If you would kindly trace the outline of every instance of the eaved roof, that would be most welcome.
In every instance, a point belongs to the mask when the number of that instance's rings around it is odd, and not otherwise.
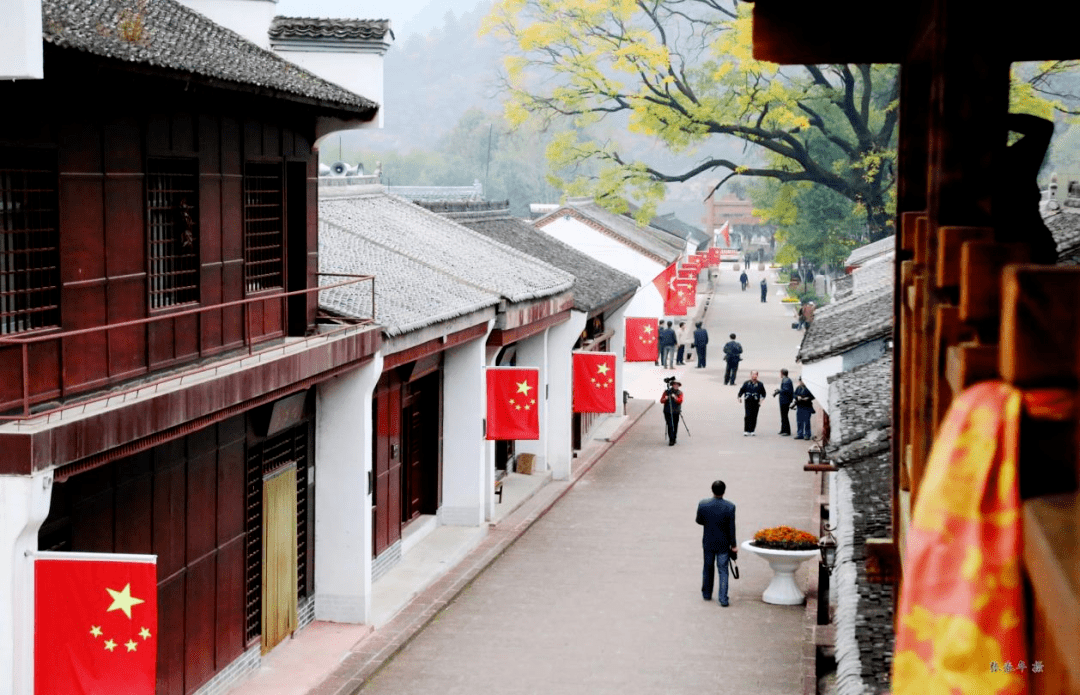
[[[657,215],[649,220],[649,226],[660,230],[680,239],[693,242],[696,248],[710,241],[712,235],[678,218],[674,212],[661,215]],[[640,207],[630,203],[628,212],[623,215],[630,218]]]
[[[896,245],[896,239],[895,234],[857,248],[853,250],[845,262],[845,266],[849,267],[862,265],[874,258],[890,251],[895,251]]]
[[[635,292],[640,284],[638,279],[603,263],[536,229],[529,223],[510,214],[508,201],[498,202],[416,202],[420,205],[486,236],[544,261],[573,275],[575,279],[572,287],[575,309],[586,312],[602,307],[619,298]]]
[[[888,432],[891,426],[892,402],[892,354],[888,353],[881,357],[830,378],[830,402],[837,403],[835,418],[838,424],[837,429],[840,436],[834,438],[829,447],[830,459],[838,465],[863,458],[889,449]],[[833,399],[833,388],[837,397]]]
[[[152,0],[144,5],[117,0],[42,0],[43,39],[50,44],[132,64],[152,67],[187,78],[193,75],[210,84],[239,86],[264,92],[273,92],[275,96],[372,116],[378,105],[279,57],[174,0]]]
[[[551,296],[569,290],[575,278],[563,271],[397,197],[373,186],[366,190],[319,198],[320,271],[376,275],[376,321],[386,326],[390,336],[482,308],[503,299],[516,303]],[[349,314],[343,307],[363,307],[365,287],[347,286],[335,295],[334,304],[320,300],[328,309]]]
[[[633,219],[609,211],[591,201],[581,200],[571,200],[554,211],[535,221],[534,226],[541,229],[550,222],[564,216],[571,216],[588,225],[665,264],[673,263],[681,254],[685,248],[685,242],[678,237],[658,229],[637,224]]]
[[[1051,231],[1057,245],[1058,257],[1058,263],[1064,265],[1080,265],[1080,210],[1072,207],[1066,207],[1044,217],[1044,222]]]
[[[273,19],[268,32],[271,39],[315,38],[324,39],[377,41],[383,40],[388,33],[393,39],[393,33],[390,29],[390,21],[386,19],[349,19],[292,17],[278,16]]]
[[[804,335],[796,360],[803,362],[813,361],[844,352],[866,342],[887,336],[893,331],[893,287],[889,286],[863,294],[857,294],[848,299],[821,307],[815,313],[814,319]]]

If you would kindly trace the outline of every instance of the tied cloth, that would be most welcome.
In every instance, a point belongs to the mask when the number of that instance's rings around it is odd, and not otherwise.
[[[911,520],[903,580],[899,600],[892,686],[892,695],[1027,695],[1027,670],[1016,669],[1021,662],[1030,667],[1026,647],[1021,573],[1022,535],[1018,471],[1019,433],[1022,399],[1021,392],[1001,382],[985,382],[965,390],[952,403],[933,446]]]

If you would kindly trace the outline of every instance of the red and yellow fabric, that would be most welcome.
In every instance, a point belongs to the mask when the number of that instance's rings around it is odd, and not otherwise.
[[[708,257],[707,265],[711,267],[715,267],[719,266],[721,260],[720,253],[720,248],[714,246],[714,247],[709,248],[707,253]]]
[[[654,278],[652,282],[658,291],[662,300],[667,303],[670,295],[674,294],[675,289],[672,283],[677,277],[677,264],[673,262],[659,274]]]
[[[697,284],[695,280],[675,280],[676,292],[682,311],[680,315],[684,315],[687,308],[692,307],[696,305],[696,296]]]
[[[572,356],[573,362],[573,402],[572,406],[575,413],[616,413],[615,376],[615,354],[603,352],[574,352]]]
[[[626,343],[626,351],[625,362],[654,362],[658,359],[657,326],[657,320],[653,318],[645,318],[629,317],[625,319]]]
[[[933,446],[911,518],[898,610],[891,695],[1026,695],[1026,674],[1004,664],[1030,663],[1025,646],[1025,621],[1021,574],[1022,538],[1018,469],[1021,393],[1006,384],[986,381],[964,391],[952,403]]]
[[[730,234],[730,225],[726,221],[720,230],[720,234],[724,237],[724,243],[725,247],[731,247]]]
[[[500,367],[488,367],[486,371],[487,401],[487,417],[486,440],[539,440],[539,409],[538,368]]]
[[[157,589],[155,556],[135,556],[85,553],[42,553],[34,559],[35,593],[34,666],[34,695],[154,695],[156,683],[157,627]]]
[[[677,271],[677,278],[676,283],[680,280],[688,280],[695,281],[700,271],[696,266],[684,266]]]

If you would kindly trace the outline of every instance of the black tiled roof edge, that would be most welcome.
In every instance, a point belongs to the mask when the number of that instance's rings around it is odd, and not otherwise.
[[[494,240],[515,248],[573,275],[576,279],[572,287],[575,309],[590,312],[636,291],[640,284],[637,278],[609,266],[538,230],[526,221],[512,216],[509,211],[509,201],[414,201],[414,203],[435,212]]]
[[[363,40],[376,41],[383,40],[388,33],[393,39],[393,33],[390,29],[390,19],[350,19],[294,17],[277,16],[273,19],[268,33],[272,39],[307,38],[328,38],[342,40]]]
[[[892,354],[887,355],[830,378],[830,397],[835,393],[837,420],[840,438],[829,446],[830,459],[837,465],[853,464],[867,457],[889,449],[892,406]]]
[[[58,48],[78,50],[101,57],[176,73],[201,77],[218,86],[223,83],[260,91],[274,90],[277,96],[372,117],[378,108],[377,104],[326,80],[264,49],[174,0],[156,0],[132,6],[120,0],[42,0],[43,39]]]
[[[863,343],[890,335],[893,328],[893,290],[891,286],[869,292],[864,295],[855,295],[845,300],[827,305],[817,310],[813,323],[805,332],[796,359],[802,362],[814,361],[849,350]]]

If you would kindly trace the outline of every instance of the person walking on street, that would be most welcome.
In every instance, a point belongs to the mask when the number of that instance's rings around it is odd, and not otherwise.
[[[725,344],[723,350],[726,367],[724,381],[725,385],[734,385],[735,383],[738,365],[741,360],[742,346],[735,339],[737,334],[731,333],[729,342]]]
[[[766,279],[763,277],[760,282],[760,292],[761,302],[765,303],[767,299],[767,294],[768,288]]]
[[[702,322],[696,322],[696,329],[693,333],[693,344],[697,354],[697,368],[706,368],[706,352],[708,341],[708,334],[707,330],[703,328]]]
[[[745,271],[743,271],[739,278],[741,285],[742,291],[745,291],[747,287],[749,278]]]
[[[797,385],[793,392],[794,400],[796,407],[796,415],[797,433],[794,439],[798,439],[811,440],[811,427],[810,422],[812,414],[816,412],[812,404],[814,396],[805,385],[800,377]]]
[[[685,365],[684,356],[688,359],[692,359],[690,352],[693,340],[693,333],[685,321],[680,321],[676,335],[678,343],[676,365]]]
[[[672,326],[672,322],[668,321],[665,328],[660,329],[658,337],[658,344],[660,351],[660,359],[662,366],[668,369],[673,369],[674,365],[675,347],[677,343],[677,338]]]
[[[735,526],[736,506],[723,498],[727,485],[721,480],[713,481],[711,488],[713,496],[700,501],[697,508],[696,523],[703,526],[703,547],[702,598],[707,601],[711,600],[714,582],[713,565],[719,576],[718,597],[721,607],[729,606],[728,585],[728,569],[729,559],[737,559],[737,544]]]
[[[738,400],[744,404],[745,411],[744,426],[744,436],[755,436],[756,424],[761,401],[767,395],[763,384],[758,381],[758,371],[752,371],[749,380],[742,385],[737,395]]]
[[[744,256],[744,268],[749,270],[750,266],[750,258],[749,253],[745,253]]]
[[[660,401],[663,406],[663,411],[667,432],[669,446],[673,446],[676,442],[679,421],[681,416],[681,406],[683,402],[684,396],[681,390],[681,382],[673,378],[662,395]]]
[[[781,383],[779,388],[774,391],[773,396],[779,396],[780,422],[781,425],[779,435],[784,436],[791,436],[790,428],[789,415],[790,407],[794,397],[794,390],[792,382],[788,375],[788,369],[780,369],[781,379]]]

